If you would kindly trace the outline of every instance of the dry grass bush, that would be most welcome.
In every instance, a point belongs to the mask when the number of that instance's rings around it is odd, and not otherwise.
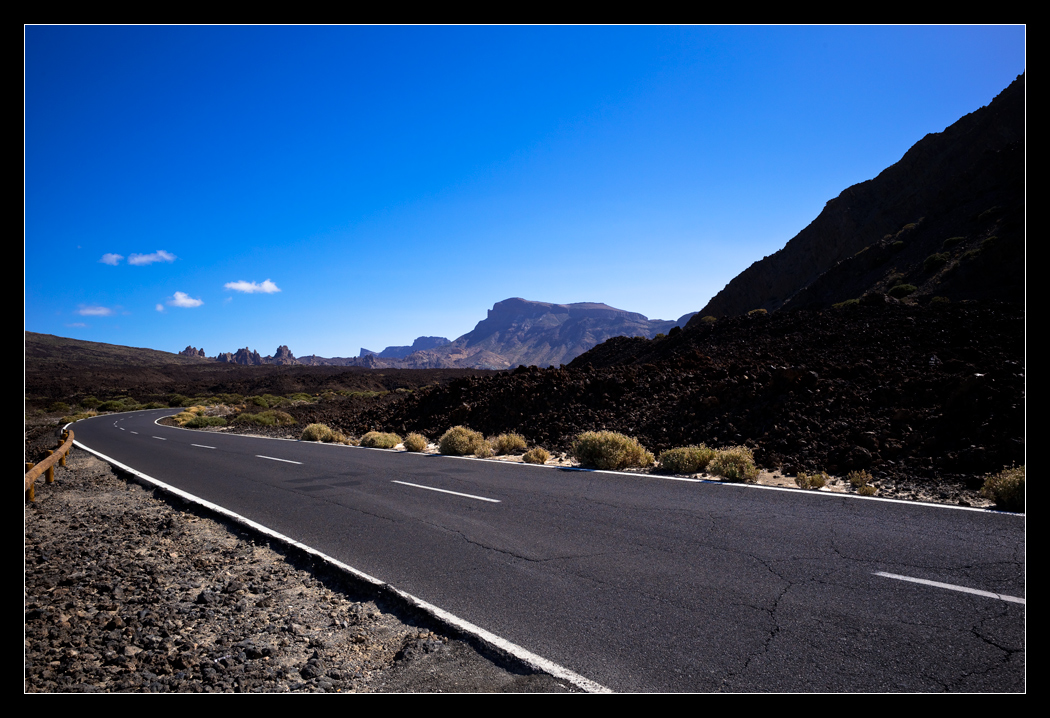
[[[858,489],[872,481],[872,476],[868,471],[864,470],[856,471],[857,470],[848,472],[846,478],[849,483],[854,489]]]
[[[268,410],[263,412],[253,413],[240,413],[234,418],[233,423],[240,425],[273,426],[282,426],[293,425],[297,423],[294,417],[286,412],[278,410]]]
[[[345,436],[339,432],[333,430],[325,424],[315,423],[307,426],[304,430],[301,436],[301,440],[306,441],[315,441],[329,443],[349,443]]]
[[[795,482],[798,487],[804,489],[814,490],[822,488],[827,484],[829,477],[825,472],[821,471],[813,474],[808,474],[804,472],[798,472]]]
[[[1024,513],[1025,509],[1025,465],[1006,469],[996,474],[987,476],[981,491],[982,496],[994,501],[997,508],[1007,511]]]
[[[491,456],[492,449],[481,433],[462,426],[455,426],[448,430],[439,440],[439,450],[441,454],[455,456],[476,455],[480,457]]]
[[[80,420],[98,415],[98,412],[93,410],[86,410],[62,418],[61,423],[65,424],[75,422]]]
[[[651,466],[655,461],[654,456],[635,439],[612,431],[582,432],[573,443],[572,452],[581,464],[607,470]]]
[[[659,456],[659,469],[664,472],[675,474],[694,474],[705,470],[710,462],[714,457],[717,451],[702,444],[698,446],[692,446],[675,448],[661,452]]]
[[[360,441],[360,445],[366,447],[375,448],[392,449],[402,442],[401,437],[395,433],[385,433],[374,431],[370,431],[363,435]]]
[[[708,466],[708,472],[720,476],[731,482],[754,482],[757,478],[758,472],[751,449],[744,446],[736,446],[718,450]]]
[[[877,490],[874,486],[868,485],[864,485],[857,488],[857,494],[863,496],[874,496],[877,494]]]
[[[500,455],[523,453],[527,447],[526,440],[521,435],[514,433],[504,433],[489,441],[495,454]]]
[[[536,464],[545,464],[550,457],[550,453],[541,447],[536,447],[523,453],[523,460],[525,463]]]
[[[410,433],[405,439],[403,443],[406,451],[413,452],[420,452],[425,451],[428,446],[428,443],[425,437],[417,433]]]

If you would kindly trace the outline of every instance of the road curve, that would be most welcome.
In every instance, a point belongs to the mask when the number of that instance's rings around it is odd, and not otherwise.
[[[1018,515],[827,494],[503,463],[186,430],[154,424],[168,409],[96,417],[76,423],[77,444],[273,529],[615,691],[1025,691],[1025,518]]]

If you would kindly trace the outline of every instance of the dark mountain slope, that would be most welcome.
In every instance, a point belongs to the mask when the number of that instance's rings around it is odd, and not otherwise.
[[[788,306],[824,306],[859,297],[870,290],[887,291],[897,285],[913,285],[915,298],[942,296],[951,299],[983,298],[1022,301],[1024,290],[1024,218],[1025,82],[1023,74],[988,105],[962,118],[942,132],[930,134],[914,145],[901,160],[871,180],[850,187],[828,203],[818,217],[777,253],[756,262],[735,278],[700,311],[700,316],[735,316],[760,307],[772,311]]]

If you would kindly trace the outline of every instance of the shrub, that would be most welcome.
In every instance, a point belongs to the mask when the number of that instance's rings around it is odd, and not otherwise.
[[[360,439],[360,445],[365,447],[391,449],[401,443],[401,437],[395,433],[383,433],[375,431],[369,431]]]
[[[867,470],[854,471],[849,472],[846,477],[847,480],[852,487],[856,489],[869,483],[872,479],[871,475]]]
[[[494,452],[498,455],[516,454],[524,452],[526,448],[526,441],[521,435],[514,433],[503,433],[491,440],[491,444]]]
[[[997,508],[1007,511],[1018,512],[1025,512],[1025,466],[1006,469],[996,474],[987,476],[981,491],[982,496],[994,501]]]
[[[707,468],[711,473],[723,477],[729,481],[736,482],[744,481],[751,482],[756,481],[759,472],[755,465],[752,451],[744,446],[736,446],[718,450]]]
[[[868,485],[864,485],[857,489],[857,494],[863,496],[875,496],[877,493],[877,489],[873,486]]]
[[[715,450],[702,444],[698,446],[692,446],[675,448],[661,452],[659,456],[659,469],[668,473],[677,474],[693,474],[705,470],[716,454]]]
[[[902,298],[914,293],[917,289],[916,285],[908,284],[897,284],[888,291],[889,295],[895,298]]]
[[[598,432],[584,432],[578,436],[572,447],[572,453],[583,465],[594,466],[600,469],[619,469],[631,467],[646,467],[654,464],[654,456],[635,439],[612,431],[600,431]]]
[[[61,424],[70,423],[78,421],[82,419],[93,417],[98,415],[98,412],[90,409],[85,411],[79,412],[69,416],[66,416],[61,419]]]
[[[842,309],[846,307],[855,306],[860,304],[860,300],[856,298],[851,298],[839,303],[835,303],[831,306],[835,309]]]
[[[756,315],[767,315],[768,311],[763,308],[759,308],[751,310],[746,314],[753,316]]]
[[[98,407],[102,402],[93,395],[89,395],[80,401],[80,405],[88,409],[93,409]]]
[[[700,322],[707,324],[713,324],[717,322],[717,318],[711,315],[706,315],[700,319]]]
[[[56,401],[49,407],[48,411],[51,413],[64,413],[70,411],[70,406],[66,402],[60,401]]]
[[[491,449],[480,432],[473,431],[463,426],[455,426],[448,430],[439,440],[439,450],[441,454],[455,456],[478,455],[478,451],[491,452]]]
[[[536,447],[524,453],[523,460],[525,463],[536,464],[544,464],[550,457],[550,453],[541,447]]]
[[[929,272],[939,268],[946,264],[950,256],[946,253],[936,253],[927,257],[924,261],[923,269],[925,272]]]
[[[410,433],[405,439],[403,443],[406,451],[413,452],[422,452],[427,448],[428,444],[427,440],[421,434],[415,433]]]
[[[227,422],[225,418],[216,416],[209,416],[197,415],[183,425],[188,428],[203,428],[215,426],[226,426]]]
[[[304,430],[301,436],[301,440],[308,441],[331,442],[335,440],[336,433],[325,424],[315,423],[307,426]]]
[[[946,297],[937,295],[931,298],[930,304],[935,307],[943,307],[950,304],[950,299]]]
[[[800,471],[795,478],[796,485],[803,489],[820,489],[827,485],[828,475],[822,471],[812,474],[808,474]]]
[[[956,236],[945,239],[942,244],[942,249],[947,249],[965,240],[965,237],[961,236]]]
[[[253,425],[262,426],[274,426],[293,425],[297,423],[296,419],[286,412],[278,410],[267,410],[267,411],[255,413],[241,413],[236,416],[234,420],[235,424]]]

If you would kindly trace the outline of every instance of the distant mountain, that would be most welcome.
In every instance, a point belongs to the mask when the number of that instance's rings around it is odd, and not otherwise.
[[[389,346],[379,353],[363,348],[361,349],[359,357],[364,357],[370,355],[375,355],[384,359],[390,359],[403,358],[414,352],[432,349],[450,344],[450,340],[444,337],[418,337],[411,346]]]
[[[931,133],[914,145],[900,160],[871,180],[850,187],[829,202],[815,220],[777,252],[756,262],[735,278],[699,312],[699,316],[735,316],[751,310],[825,306],[858,298],[871,291],[923,302],[939,296],[949,300],[988,299],[1024,302],[1025,258],[1025,80],[1022,74],[987,106],[970,113],[940,133]]]
[[[601,303],[556,304],[513,298],[496,303],[485,318],[474,329],[446,346],[413,353],[403,358],[398,365],[407,368],[469,368],[506,369],[521,365],[551,366],[567,363],[580,354],[613,336],[641,336],[649,338],[668,331],[678,323],[673,320],[650,320],[642,314],[617,309]]]

